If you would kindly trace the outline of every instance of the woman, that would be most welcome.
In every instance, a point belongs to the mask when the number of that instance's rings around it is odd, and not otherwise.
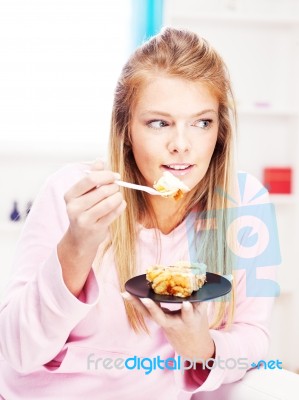
[[[1,309],[0,318],[1,335],[0,344],[1,364],[0,393],[4,399],[73,399],[149,399],[162,397],[166,399],[189,399],[193,393],[215,389],[222,384],[240,379],[252,363],[264,357],[268,346],[267,322],[273,299],[269,297],[246,296],[247,270],[236,270],[233,294],[228,301],[197,303],[183,302],[181,312],[170,312],[149,299],[139,299],[124,292],[124,284],[130,277],[144,273],[149,266],[158,263],[170,265],[179,260],[190,260],[195,251],[197,260],[206,262],[209,271],[224,274],[237,267],[225,239],[230,219],[228,195],[237,196],[237,192],[232,191],[237,179],[232,163],[233,133],[231,122],[234,113],[233,102],[228,74],[221,58],[205,40],[190,32],[168,28],[136,50],[124,67],[116,88],[112,117],[108,168],[101,162],[68,166],[50,177],[31,210],[19,243],[15,261],[16,270]],[[114,181],[120,178],[125,181],[151,186],[165,171],[169,171],[183,181],[191,190],[180,200],[149,195],[143,192],[120,188]],[[260,191],[261,185],[250,176],[247,180],[247,193]]]

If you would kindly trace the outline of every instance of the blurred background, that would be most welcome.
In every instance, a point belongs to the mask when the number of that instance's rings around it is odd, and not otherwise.
[[[224,58],[230,72],[237,105],[238,117],[237,143],[239,169],[252,173],[268,187],[275,206],[281,246],[282,264],[279,268],[280,295],[276,300],[271,324],[272,342],[269,358],[280,359],[285,368],[299,373],[299,321],[298,317],[299,295],[297,288],[299,280],[298,260],[299,218],[299,139],[299,0],[110,0],[105,2],[96,0],[1,0],[0,8],[0,206],[0,298],[9,276],[15,245],[32,202],[46,177],[66,163],[105,157],[108,138],[114,87],[123,64],[136,46],[166,25],[193,30],[208,40]]]

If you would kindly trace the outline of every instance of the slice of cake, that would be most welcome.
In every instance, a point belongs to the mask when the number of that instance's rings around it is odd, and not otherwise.
[[[183,183],[180,179],[176,178],[174,175],[167,171],[165,171],[162,176],[158,181],[154,183],[153,187],[158,191],[162,193],[162,196],[164,192],[165,193],[164,197],[172,197],[176,200],[180,199],[183,195],[185,193],[189,191],[190,191],[189,187]]]
[[[171,266],[154,265],[148,268],[146,272],[146,278],[149,282],[152,288],[156,294],[177,296],[182,298],[190,296],[192,292],[200,289],[204,284],[206,280],[206,272],[207,266],[203,263],[189,263],[185,261],[180,261]]]

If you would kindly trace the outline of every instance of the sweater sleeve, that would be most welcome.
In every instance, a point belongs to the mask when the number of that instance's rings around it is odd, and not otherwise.
[[[271,312],[275,299],[279,294],[279,287],[277,283],[277,267],[280,263],[280,256],[274,209],[270,203],[268,193],[264,191],[262,185],[250,175],[248,179],[247,198],[252,199],[256,193],[261,193],[260,197],[254,202],[242,204],[237,211],[237,220],[236,231],[239,235],[235,237],[235,243],[234,252],[238,255],[234,269],[235,301],[235,311],[232,325],[227,329],[211,329],[210,333],[214,341],[216,350],[214,360],[210,369],[208,365],[193,364],[192,368],[188,364],[188,371],[175,371],[175,379],[181,390],[180,400],[189,399],[191,394],[199,392],[215,390],[224,384],[241,380],[248,370],[254,367],[267,356],[269,344],[269,324]],[[252,251],[247,250],[251,247]]]
[[[98,286],[92,268],[81,294],[78,299],[68,290],[63,280],[61,267],[57,255],[57,245],[69,225],[65,207],[64,194],[83,174],[79,167],[68,166],[49,178],[37,197],[27,219],[17,246],[13,266],[12,276],[0,308],[0,353],[15,370],[27,373],[32,371],[48,362],[56,356],[62,348],[72,330],[87,314],[97,302],[98,296]]]

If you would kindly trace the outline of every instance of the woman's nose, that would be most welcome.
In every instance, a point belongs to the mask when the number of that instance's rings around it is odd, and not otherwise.
[[[168,144],[168,150],[172,153],[184,153],[190,151],[191,145],[189,139],[188,141],[187,133],[185,129],[176,129],[175,131],[171,132],[171,137]]]

